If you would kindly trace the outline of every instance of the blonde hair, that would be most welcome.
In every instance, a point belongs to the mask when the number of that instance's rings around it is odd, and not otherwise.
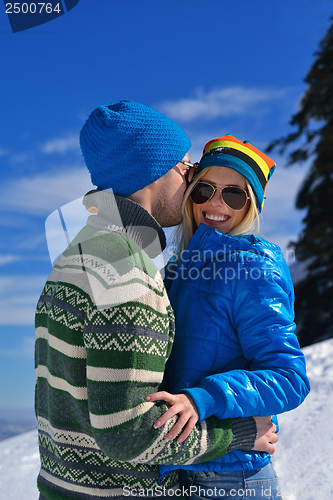
[[[212,167],[207,167],[197,174],[185,193],[182,205],[183,221],[177,228],[175,232],[175,241],[177,248],[180,253],[186,249],[197,228],[193,214],[193,203],[190,197],[190,194],[196,185],[206,174]],[[260,224],[259,213],[255,196],[251,186],[245,178],[246,184],[246,189],[250,198],[250,205],[247,213],[238,226],[231,230],[228,234],[230,236],[235,236],[251,232],[259,233]]]

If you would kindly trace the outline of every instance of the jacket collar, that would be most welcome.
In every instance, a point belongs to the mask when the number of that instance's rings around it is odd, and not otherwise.
[[[254,234],[244,234],[236,236],[229,236],[231,235],[221,233],[215,229],[210,228],[204,224],[200,224],[193,237],[186,251],[190,255],[193,253],[200,252],[202,261],[210,258],[217,252],[221,255],[231,256],[242,251],[249,251],[263,257],[272,257],[274,253],[281,253],[281,250],[275,245]],[[207,248],[211,250],[211,252],[207,252]]]
[[[119,233],[129,239],[148,254],[149,258],[155,258],[166,248],[166,238],[162,228],[150,213],[137,203],[129,199],[114,194],[110,191],[94,191],[89,193],[84,197],[83,204],[87,207],[94,205],[98,208],[98,213],[88,217],[87,224],[101,230]]]

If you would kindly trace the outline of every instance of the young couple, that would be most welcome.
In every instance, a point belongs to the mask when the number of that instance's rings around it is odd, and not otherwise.
[[[81,131],[81,148],[96,191],[85,195],[84,204],[92,213],[83,229],[56,263],[38,303],[36,317],[36,412],[38,420],[41,467],[38,483],[42,500],[114,498],[157,495],[159,484],[167,488],[163,498],[169,498],[171,488],[191,486],[192,497],[242,498],[248,488],[259,498],[278,498],[277,478],[270,462],[278,438],[269,416],[290,410],[301,404],[309,391],[304,358],[294,333],[293,288],[289,271],[279,248],[259,237],[259,215],[262,210],[266,186],[275,168],[275,163],[251,144],[226,135],[207,142],[200,163],[191,165],[187,153],[191,144],[183,130],[170,119],[150,108],[131,101],[121,101],[96,108]],[[165,248],[165,236],[161,228],[180,224],[178,256],[168,264],[165,282],[168,293],[151,259],[156,256],[156,239],[161,249]]]

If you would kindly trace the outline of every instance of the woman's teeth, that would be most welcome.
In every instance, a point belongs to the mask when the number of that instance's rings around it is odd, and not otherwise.
[[[219,221],[224,221],[228,219],[228,216],[221,216],[211,215],[205,214],[205,217],[210,220]]]

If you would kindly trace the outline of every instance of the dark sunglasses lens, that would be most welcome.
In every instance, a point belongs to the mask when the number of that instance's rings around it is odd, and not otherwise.
[[[202,183],[198,183],[192,191],[190,195],[190,196],[192,200],[195,204],[202,204],[206,202],[206,201],[210,199],[214,192],[214,188],[211,185]]]
[[[225,203],[232,209],[237,210],[241,210],[245,206],[247,199],[246,192],[240,188],[229,186],[231,187],[226,187],[222,189],[222,197]]]
[[[195,169],[193,167],[189,167],[185,174],[185,179],[187,184],[187,188],[188,188],[194,176]]]

